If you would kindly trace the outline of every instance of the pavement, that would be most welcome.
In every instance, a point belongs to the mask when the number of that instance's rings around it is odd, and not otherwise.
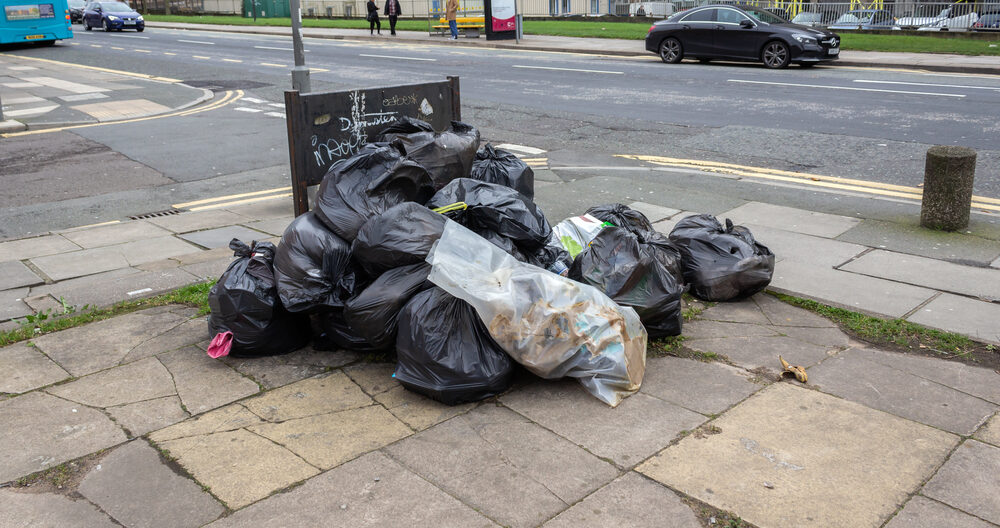
[[[208,358],[206,319],[184,305],[151,308],[0,347],[0,526],[678,526],[710,526],[727,511],[760,528],[797,526],[842,527],[1000,526],[1000,374],[988,367],[884,350],[849,338],[830,321],[762,293],[746,301],[708,306],[683,328],[685,357],[649,355],[641,391],[609,409],[571,381],[544,381],[522,373],[511,390],[486,402],[448,407],[408,391],[391,378],[394,364],[373,362],[350,352],[303,349],[285,356],[249,360]],[[630,159],[628,169],[650,171],[649,182],[616,177],[612,169],[584,179],[568,153],[525,151],[536,167],[536,202],[552,221],[584,211],[587,205],[618,201],[639,209],[664,233],[690,212],[709,212],[746,226],[778,256],[771,290],[966,335],[986,344],[1000,345],[1000,232],[976,213],[968,230],[956,233],[925,232],[910,217],[890,222],[804,210],[771,203],[682,194],[658,180],[652,163]],[[0,329],[14,328],[27,315],[142,298],[221,275],[231,258],[229,239],[277,241],[292,218],[291,198],[278,194],[241,200],[207,199],[196,210],[71,229],[0,243]],[[778,379],[778,355],[808,370],[808,383]]]

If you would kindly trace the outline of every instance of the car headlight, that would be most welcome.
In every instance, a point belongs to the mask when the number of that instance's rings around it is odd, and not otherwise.
[[[142,16],[140,15],[135,18],[139,21],[143,21],[144,20]]]
[[[108,19],[112,21],[115,21],[119,20],[119,17],[111,15],[108,15]]]
[[[792,37],[796,40],[801,43],[806,44],[817,45],[817,39],[807,35],[798,33],[800,34],[793,34]]]

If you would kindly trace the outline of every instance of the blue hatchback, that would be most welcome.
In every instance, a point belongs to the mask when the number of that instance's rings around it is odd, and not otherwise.
[[[125,3],[116,1],[97,1],[88,3],[83,14],[83,25],[85,30],[89,31],[94,28],[102,28],[109,32],[114,30],[121,31],[125,29],[134,29],[139,32],[144,31],[144,21],[141,15]]]

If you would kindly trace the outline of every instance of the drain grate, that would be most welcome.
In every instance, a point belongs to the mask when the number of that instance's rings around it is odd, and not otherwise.
[[[127,217],[132,220],[137,220],[154,218],[167,216],[176,215],[183,212],[177,209],[170,209],[166,210],[147,213],[139,215],[129,216]]]

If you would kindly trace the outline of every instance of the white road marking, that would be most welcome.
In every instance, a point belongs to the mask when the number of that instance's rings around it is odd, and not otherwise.
[[[268,103],[268,106],[279,108],[283,108],[286,106],[282,103]]]
[[[254,48],[259,49],[277,50],[284,51],[294,51],[293,48],[269,47],[271,46],[254,46]],[[305,52],[309,52],[311,50],[307,49],[302,50]]]
[[[178,39],[177,42],[181,42],[198,44],[211,45],[215,45],[215,43],[214,42],[202,41],[188,40]]]
[[[146,36],[128,35],[119,35],[118,38],[131,38],[144,39],[148,39],[151,38]]]
[[[245,107],[237,107],[233,110],[245,112],[254,113],[262,112],[262,110],[258,109],[251,108]]]
[[[259,103],[267,103],[267,101],[265,100],[255,98],[251,97],[243,97],[242,100],[248,102],[261,104]]]
[[[176,54],[177,53],[167,52],[163,52],[164,55],[175,56]]]
[[[274,117],[278,117],[283,119],[285,118],[285,114],[280,112],[265,112],[264,115],[266,115]]]
[[[140,49],[135,49],[132,51],[143,53],[151,53],[151,51],[150,50]]]
[[[3,103],[6,103],[7,105],[22,104],[32,103],[39,102],[43,102],[47,100],[41,97],[31,96],[23,96],[25,97],[11,98],[7,98],[3,99]]]
[[[859,91],[903,94],[949,97],[963,98],[967,96],[960,94],[951,94],[927,92],[893,90],[864,88],[804,84],[746,80],[732,79],[728,79],[727,82],[741,83],[771,85],[809,88],[832,89],[836,90]]]
[[[23,109],[15,110],[8,110],[4,111],[4,117],[22,117],[40,115],[51,111],[59,107],[59,105],[49,105],[51,106],[46,106]]]
[[[857,79],[852,82],[861,83],[886,84],[920,86],[957,88],[989,90],[1000,91],[1000,87],[986,87],[982,86],[960,85],[928,83],[893,81],[863,80]]]
[[[192,57],[196,59],[207,60],[211,60],[211,57],[205,56],[201,56],[193,55]]]
[[[74,93],[82,93],[105,92],[110,89],[96,87],[49,77],[25,77],[24,80],[46,86]]]
[[[364,57],[380,58],[395,59],[403,60],[426,61],[437,61],[437,59],[429,58],[406,57],[402,56],[376,55],[378,54],[359,54],[359,56]]]
[[[582,69],[538,66],[518,65],[513,65],[514,68],[531,69],[536,69],[560,71],[570,71],[590,73],[617,74],[622,76],[625,72],[617,71],[608,71],[600,70]]]
[[[37,70],[38,68],[30,66],[9,66],[8,69],[15,71]]]
[[[263,66],[274,67],[283,68],[287,68],[287,66],[282,64],[266,63],[263,63],[263,62],[259,64]]]
[[[496,148],[505,150],[514,151],[530,155],[538,155],[543,154],[547,151],[532,147],[514,144],[502,144],[496,145]]]
[[[229,62],[237,63],[241,63],[244,61],[240,60],[234,59],[223,58],[222,61]]]
[[[68,96],[60,96],[59,99],[68,102],[75,102],[79,101],[88,100],[108,98],[110,96],[100,93],[89,93],[85,94],[81,94]]]

